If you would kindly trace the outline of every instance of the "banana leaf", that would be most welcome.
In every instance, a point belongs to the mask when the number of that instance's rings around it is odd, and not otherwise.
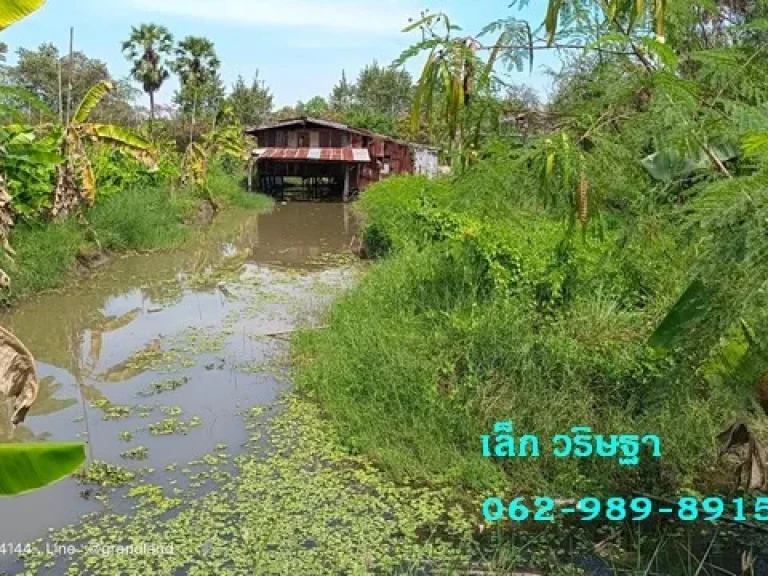
[[[39,96],[33,92],[20,87],[10,86],[0,86],[0,96],[3,96],[23,102],[35,110],[44,114],[50,118],[54,118],[55,114],[47,104],[41,100]]]
[[[712,169],[712,161],[704,150],[700,149],[695,152],[683,153],[673,149],[666,149],[650,155],[640,161],[642,165],[652,178],[660,182],[669,183],[688,176],[698,171]],[[715,157],[723,163],[739,157],[739,151],[737,147],[729,144],[718,144],[710,147]]]
[[[33,443],[15,444],[0,444],[0,496],[16,495],[38,489],[58,481],[78,470],[86,460],[84,443]]]
[[[103,142],[130,149],[148,151],[153,149],[152,144],[148,141],[129,129],[119,126],[107,124],[87,124],[86,133],[90,136],[94,137]]]
[[[106,95],[114,89],[114,85],[109,81],[101,81],[96,84],[90,89],[81,102],[73,117],[73,123],[78,124],[85,123],[91,112]]]
[[[700,279],[695,279],[655,330],[647,343],[652,347],[658,349],[670,350],[680,344],[686,336],[706,315],[709,310],[714,291]]]
[[[12,24],[22,19],[38,9],[45,3],[45,0],[4,0],[0,5],[0,30],[3,30]]]

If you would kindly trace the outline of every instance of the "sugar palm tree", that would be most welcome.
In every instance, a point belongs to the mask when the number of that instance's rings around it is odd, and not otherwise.
[[[176,51],[177,58],[173,66],[174,71],[179,75],[182,86],[192,94],[192,119],[190,133],[190,142],[194,131],[199,97],[201,89],[208,83],[213,82],[216,78],[220,63],[215,51],[213,42],[203,37],[188,36],[179,42]]]
[[[155,116],[155,94],[171,74],[165,64],[164,58],[171,55],[173,47],[173,37],[167,28],[153,24],[142,24],[139,28],[132,27],[131,35],[122,45],[122,50],[127,59],[133,63],[131,74],[134,79],[142,84],[144,92],[149,95],[150,103],[150,133]]]

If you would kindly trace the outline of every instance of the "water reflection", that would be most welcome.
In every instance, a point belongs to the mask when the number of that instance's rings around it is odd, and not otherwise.
[[[198,458],[218,442],[236,442],[246,434],[235,414],[239,407],[270,402],[284,385],[257,367],[275,351],[277,345],[249,337],[253,334],[287,327],[305,312],[287,300],[311,293],[311,282],[303,286],[290,284],[292,276],[282,278],[255,271],[242,289],[229,286],[237,283],[244,265],[261,264],[307,271],[324,267],[316,258],[347,251],[356,228],[348,206],[339,204],[293,204],[278,207],[270,214],[257,216],[247,211],[230,211],[220,216],[204,233],[179,251],[122,257],[63,289],[34,297],[0,317],[0,323],[15,333],[37,358],[41,392],[24,425],[11,432],[6,406],[0,404],[0,441],[87,440],[90,457],[130,466],[118,455],[131,446],[120,439],[121,432],[131,429],[150,450],[150,459],[142,464],[162,470],[172,461]],[[47,509],[47,516],[36,519],[26,514],[22,523],[0,522],[0,541],[40,537],[48,525],[61,525],[75,520],[92,506],[71,497],[78,492],[73,481],[65,481],[37,493],[0,501],[0,518],[14,517],[24,509]],[[147,433],[147,426],[165,417],[158,401],[170,402],[183,413],[178,418],[201,417],[205,425],[185,437],[154,437]],[[146,393],[164,379],[183,377],[185,385],[147,401]],[[127,412],[106,413],[108,406],[127,407]],[[142,401],[150,405],[139,410]]]

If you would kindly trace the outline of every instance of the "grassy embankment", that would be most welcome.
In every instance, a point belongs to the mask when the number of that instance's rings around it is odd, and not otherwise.
[[[51,221],[44,220],[20,221],[12,231],[10,241],[17,254],[13,263],[6,261],[3,268],[11,278],[12,286],[2,297],[2,305],[10,305],[29,295],[57,287],[77,269],[78,259],[86,254],[92,256],[99,250],[109,253],[166,249],[181,245],[200,223],[197,213],[201,200],[192,190],[183,189],[170,193],[166,185],[158,186],[135,186],[97,200],[96,204],[84,213],[84,219],[74,216]],[[211,171],[208,177],[208,187],[212,198],[220,208],[236,206],[265,210],[272,206],[272,200],[265,196],[246,192],[235,177],[219,169]]]
[[[370,189],[359,203],[368,223],[364,235],[369,250],[383,257],[356,288],[328,313],[329,330],[299,335],[295,346],[298,386],[320,402],[350,448],[371,455],[397,478],[450,483],[476,496],[533,494],[557,497],[626,493],[636,489],[664,495],[684,489],[712,490],[723,477],[715,473],[716,436],[743,406],[743,399],[713,377],[687,372],[682,358],[650,349],[646,341],[691,279],[692,248],[678,231],[674,218],[605,212],[603,234],[566,236],[567,224],[531,194],[537,175],[521,170],[502,153],[479,164],[458,179],[430,181],[415,177],[393,178]],[[638,467],[620,466],[614,458],[554,459],[549,439],[582,424],[601,434],[658,434],[663,444],[661,460],[642,453]],[[490,433],[495,421],[514,420],[515,435],[536,434],[542,443],[540,459],[485,460],[481,455],[480,434]],[[621,176],[605,174],[621,187]]]

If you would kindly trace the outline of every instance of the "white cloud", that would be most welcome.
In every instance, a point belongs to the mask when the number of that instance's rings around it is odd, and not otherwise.
[[[321,30],[347,31],[382,34],[398,34],[407,23],[407,19],[418,14],[418,10],[410,0],[378,0],[374,2],[362,0],[128,0],[134,7],[149,12],[178,15],[207,20],[215,20],[233,24],[290,27],[311,27]]]

